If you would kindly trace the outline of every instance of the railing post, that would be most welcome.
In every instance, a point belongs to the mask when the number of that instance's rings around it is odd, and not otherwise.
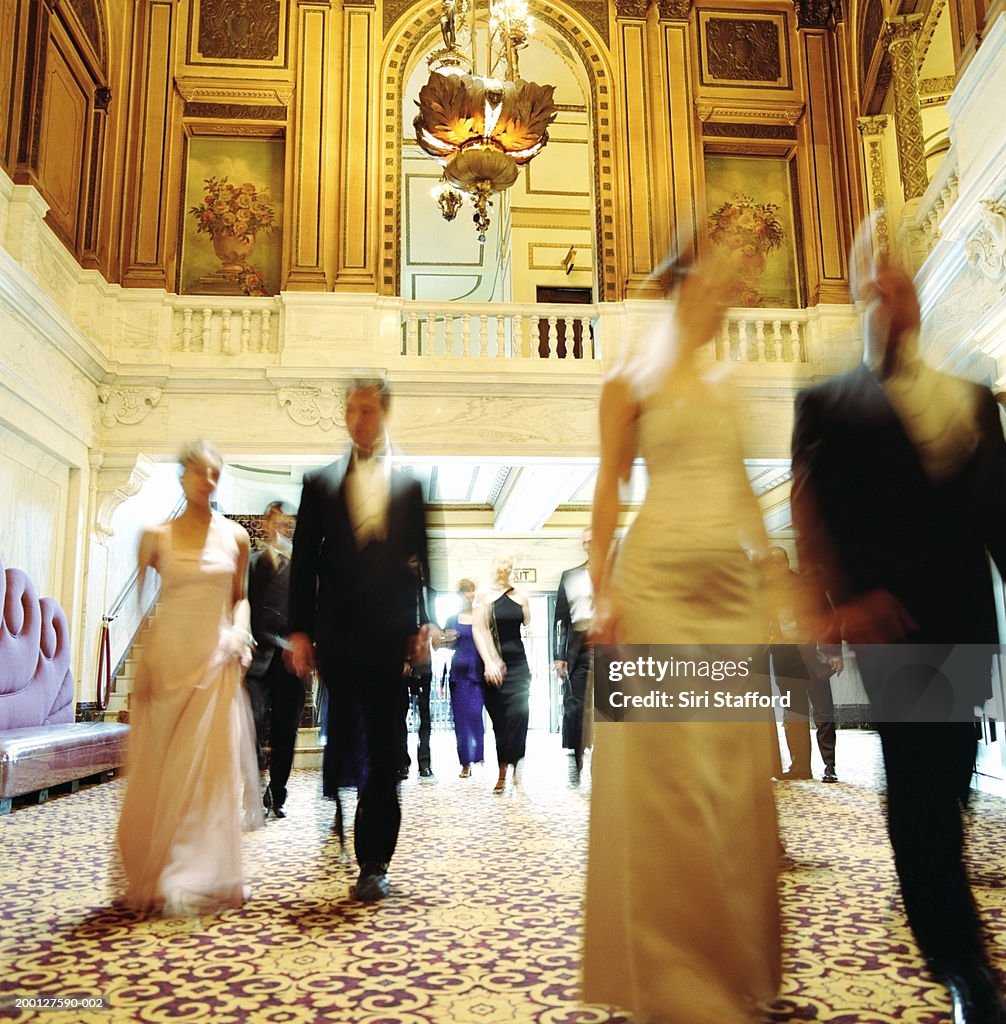
[[[272,347],[271,330],[271,310],[267,309],[262,310],[261,325],[261,350],[266,352],[273,351]]]
[[[471,314],[465,313],[462,318],[462,356],[472,356],[476,354],[472,351],[471,328]]]
[[[202,350],[205,354],[211,352],[212,334],[212,310],[208,308],[204,308],[202,312],[202,330],[201,332]]]
[[[193,309],[185,307],[182,312],[181,349],[184,353],[191,351],[192,329],[192,319]]]
[[[484,314],[479,316],[479,332],[478,341],[479,353],[488,357],[488,316]]]
[[[513,315],[512,324],[512,346],[513,350],[512,354],[513,358],[522,358],[526,355],[524,341],[524,332],[523,327],[524,317],[520,312]]]
[[[496,317],[496,355],[497,359],[506,357],[505,344],[505,316],[500,312]]]
[[[773,349],[775,361],[780,362],[784,361],[783,343],[782,334],[782,327],[780,319],[772,321],[773,337]]]

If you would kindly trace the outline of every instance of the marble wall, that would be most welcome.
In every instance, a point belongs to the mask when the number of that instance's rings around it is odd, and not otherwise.
[[[40,596],[58,596],[62,582],[62,558],[69,472],[68,468],[29,441],[0,424],[0,493],[6,497],[0,504],[0,556],[7,567],[23,569],[33,581]]]

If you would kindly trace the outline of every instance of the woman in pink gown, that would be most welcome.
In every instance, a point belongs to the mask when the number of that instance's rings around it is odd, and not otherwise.
[[[250,541],[245,530],[211,510],[210,502],[223,464],[218,451],[206,442],[197,442],[180,453],[186,508],[177,519],[145,530],[139,547],[140,592],[148,566],[161,575],[162,591],[130,700],[131,733],[128,760],[129,777],[118,830],[119,846],[128,881],[126,903],[138,909],[184,914],[240,906],[246,896],[241,867],[241,830],[262,824],[251,709],[241,680],[250,656],[249,610],[244,590]]]

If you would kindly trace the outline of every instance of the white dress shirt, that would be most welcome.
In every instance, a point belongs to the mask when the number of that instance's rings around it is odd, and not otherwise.
[[[354,449],[346,479],[347,502],[351,524],[358,549],[362,549],[373,540],[383,541],[386,537],[387,515],[390,469],[390,460],[387,454],[375,454],[365,459]]]

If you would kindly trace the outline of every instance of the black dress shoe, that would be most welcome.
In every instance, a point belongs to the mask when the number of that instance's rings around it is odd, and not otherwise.
[[[836,783],[839,781],[837,775],[833,766],[827,766],[821,780],[824,783]]]
[[[428,767],[424,767],[419,770],[419,776],[420,780],[430,781],[434,781],[435,777],[432,769]]]
[[[286,813],[280,805],[273,805],[272,812],[275,818],[282,819],[286,817]]]
[[[358,880],[352,891],[353,898],[362,902],[375,902],[385,898],[390,894],[390,887],[386,875],[386,866],[378,864],[368,863],[362,866]]]
[[[998,982],[987,968],[980,968],[967,975],[953,973],[947,975],[942,979],[949,991],[952,1007],[952,1024],[1006,1024],[1006,1004],[1000,991]]]

